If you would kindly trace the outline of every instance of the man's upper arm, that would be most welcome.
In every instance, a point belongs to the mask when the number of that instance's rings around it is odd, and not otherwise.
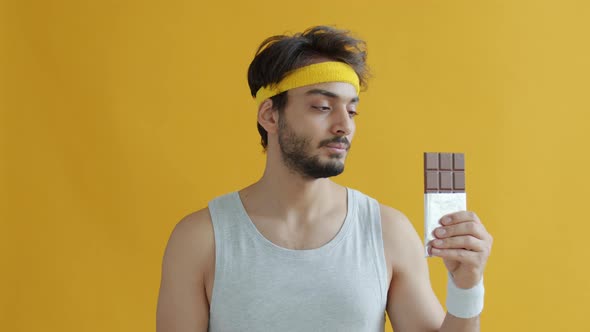
[[[444,318],[445,314],[431,287],[428,268],[421,241],[409,220],[401,212],[381,204],[381,214],[384,244],[388,264],[392,264],[392,277],[388,293],[387,312],[395,332],[421,331],[437,331],[440,327]]]
[[[157,308],[157,332],[208,331],[209,306],[206,294],[204,278],[206,267],[210,266],[215,253],[213,227],[208,209],[204,209],[187,216],[178,223],[173,230],[167,245],[162,264],[162,276]]]

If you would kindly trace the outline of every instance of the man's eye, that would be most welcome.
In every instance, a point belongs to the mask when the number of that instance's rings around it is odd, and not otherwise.
[[[317,109],[321,111],[328,111],[332,108],[325,106],[311,106],[315,109]]]
[[[351,118],[354,117],[358,116],[358,112],[354,111],[349,111],[349,113],[348,111],[349,115]]]

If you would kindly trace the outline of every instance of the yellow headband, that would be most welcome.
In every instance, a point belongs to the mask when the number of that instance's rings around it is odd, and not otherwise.
[[[313,64],[296,69],[290,72],[277,84],[262,87],[257,91],[255,99],[258,106],[265,100],[288,90],[308,85],[330,82],[343,82],[352,84],[355,88],[358,95],[360,89],[359,78],[355,71],[347,63],[331,61],[332,62],[324,62]]]

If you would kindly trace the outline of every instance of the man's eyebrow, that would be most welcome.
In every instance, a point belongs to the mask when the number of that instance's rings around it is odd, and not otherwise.
[[[304,94],[306,95],[310,95],[319,94],[332,98],[341,98],[340,96],[330,91],[322,89],[311,89]],[[355,103],[359,102],[359,97],[357,96],[351,99],[351,103]]]

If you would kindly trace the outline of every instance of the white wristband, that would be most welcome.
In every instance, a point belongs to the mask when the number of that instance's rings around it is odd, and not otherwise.
[[[479,283],[472,288],[468,289],[462,289],[457,287],[454,283],[452,275],[449,273],[446,304],[448,313],[460,318],[472,318],[477,316],[482,312],[484,304],[484,295],[483,276]]]

